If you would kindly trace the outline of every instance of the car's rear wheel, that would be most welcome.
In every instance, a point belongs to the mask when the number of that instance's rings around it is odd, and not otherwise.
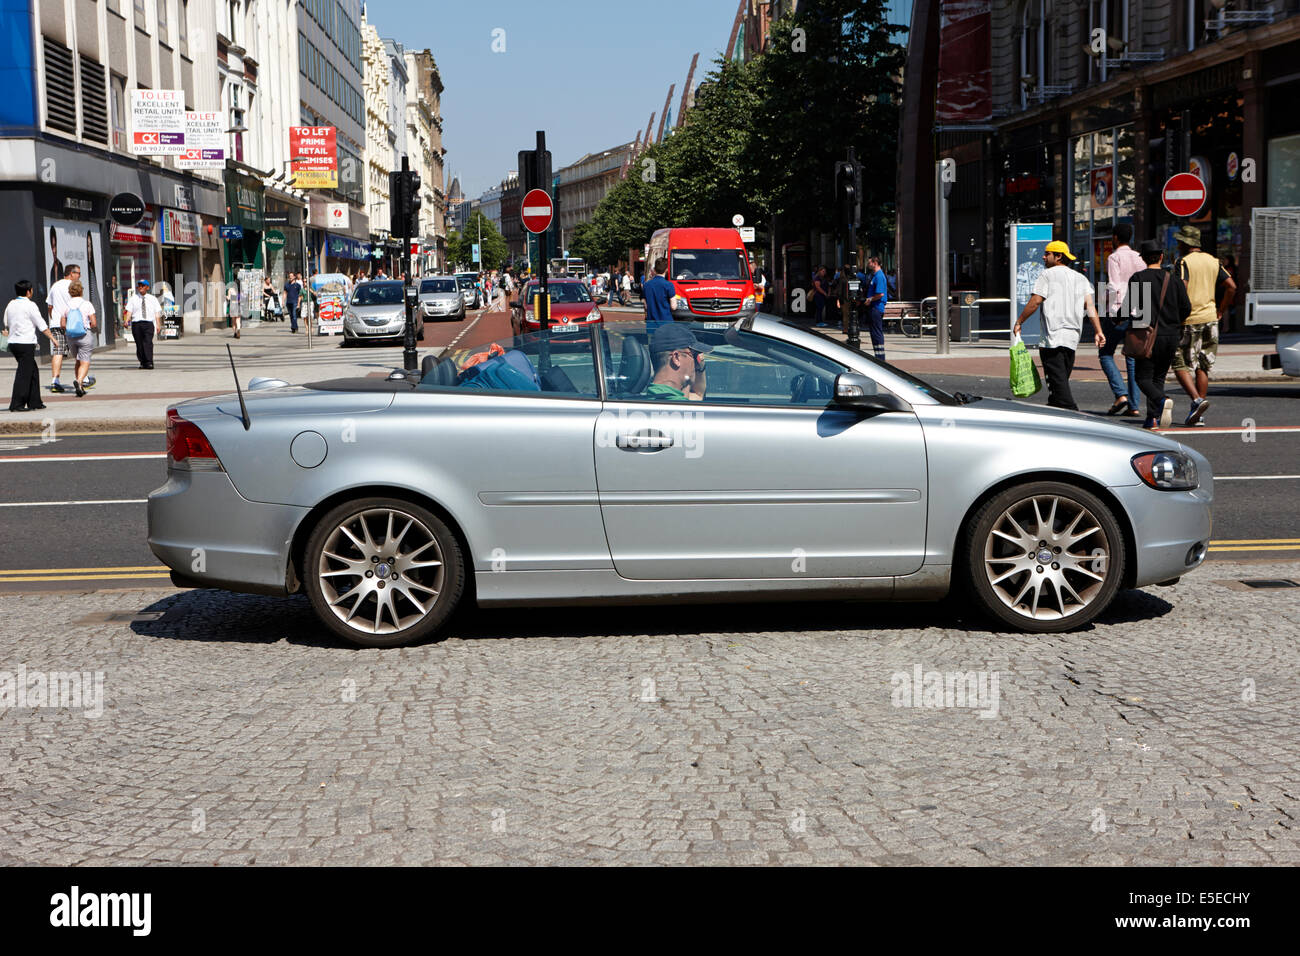
[[[315,613],[332,632],[349,641],[366,647],[390,647],[408,644],[432,636],[453,611],[463,591],[465,576],[462,554],[456,537],[436,515],[417,504],[390,498],[367,498],[337,506],[321,518],[309,539],[305,551],[303,580]]]
[[[1061,632],[1085,626],[1110,604],[1125,573],[1124,536],[1111,509],[1093,493],[1061,482],[1037,482],[1009,488],[992,498],[975,514],[968,529],[966,556],[971,588],[981,609],[1010,628],[1037,633]]]

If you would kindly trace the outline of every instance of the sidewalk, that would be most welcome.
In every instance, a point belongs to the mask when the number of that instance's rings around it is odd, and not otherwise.
[[[341,377],[384,376],[402,364],[401,348],[340,348],[341,336],[313,336],[313,347],[309,351],[305,331],[290,335],[286,323],[267,323],[245,330],[238,341],[229,330],[216,330],[175,340],[155,340],[156,369],[139,370],[131,344],[95,354],[90,370],[98,382],[81,400],[70,391],[61,395],[49,392],[50,372],[47,363],[40,370],[47,408],[39,413],[8,413],[0,421],[0,434],[38,434],[52,421],[57,429],[80,432],[162,430],[167,406],[186,399],[233,392],[234,380],[225,346],[231,345],[242,388],[254,377],[278,377],[295,384]],[[1007,342],[952,343],[949,355],[936,355],[934,337],[916,338],[886,334],[886,357],[893,365],[922,377],[940,374],[1006,379],[1008,373]],[[1244,382],[1286,384],[1296,380],[1261,368],[1260,356],[1274,352],[1271,343],[1257,336],[1247,341],[1221,343],[1212,383]],[[1072,382],[1105,382],[1093,347],[1080,349]],[[615,320],[638,314],[640,309],[615,307],[607,309]],[[817,330],[841,341],[846,337],[836,329]],[[64,386],[71,382],[71,363],[64,361]],[[0,375],[0,389],[7,389],[13,379]],[[862,333],[863,346],[870,351],[870,335]],[[421,356],[438,350],[421,346]]]
[[[97,384],[80,400],[71,390],[72,364],[65,359],[62,380],[69,391],[60,395],[50,391],[51,377],[47,358],[39,370],[47,408],[41,412],[7,413],[0,420],[0,434],[39,434],[51,420],[57,429],[76,432],[98,431],[163,430],[167,406],[186,399],[233,392],[236,385],[225,346],[230,344],[242,388],[254,377],[277,377],[296,384],[342,377],[385,375],[402,364],[401,348],[340,348],[341,336],[313,336],[310,351],[305,330],[290,334],[287,323],[264,323],[244,330],[238,341],[231,330],[222,329],[171,340],[155,339],[155,370],[140,370],[130,342],[95,354],[90,367]],[[13,378],[0,374],[0,387],[7,393]],[[13,360],[8,358],[4,370],[12,374]],[[421,347],[421,356],[431,350]]]
[[[948,355],[935,354],[936,341],[933,335],[911,338],[895,333],[886,333],[886,360],[902,369],[920,377],[937,374],[975,376],[1006,379],[1009,373],[1008,344],[1006,339],[997,340],[987,339],[977,343],[952,342]],[[1296,380],[1283,375],[1280,370],[1262,369],[1261,356],[1276,352],[1271,339],[1251,334],[1247,336],[1229,336],[1220,344],[1211,380],[1211,384],[1248,383],[1288,384]],[[1089,343],[1079,348],[1071,382],[1105,382],[1106,378],[1100,366],[1096,348]],[[815,330],[842,342],[847,338],[838,327]],[[862,349],[871,352],[870,334],[864,329],[861,333]],[[1171,372],[1167,381],[1175,382]],[[1037,361],[1036,349],[1031,350]],[[1122,357],[1117,357],[1122,369]]]

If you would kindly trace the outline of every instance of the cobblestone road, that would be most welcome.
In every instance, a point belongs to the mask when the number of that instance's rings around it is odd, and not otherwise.
[[[0,670],[32,682],[61,671],[103,672],[103,710],[9,705],[0,715],[0,863],[787,863],[1300,864],[1300,590],[1250,591],[1228,583],[1240,578],[1300,578],[1300,566],[1214,563],[1172,588],[1128,593],[1088,632],[1043,638],[989,634],[933,606],[844,604],[463,613],[444,642],[392,652],[338,646],[315,626],[305,601],[170,590],[0,596]],[[933,672],[969,672],[984,696],[963,706],[901,706],[919,669],[918,704],[935,703]]]

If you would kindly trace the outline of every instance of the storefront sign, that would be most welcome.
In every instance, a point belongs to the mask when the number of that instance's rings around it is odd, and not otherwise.
[[[1090,175],[1091,204],[1093,209],[1102,208],[1108,208],[1114,205],[1114,166],[1109,166],[1091,170]]]
[[[277,230],[269,230],[265,236],[265,242],[268,248],[275,249],[283,248],[286,244],[286,239],[284,234]]]
[[[1241,60],[1235,60],[1155,85],[1152,89],[1151,107],[1154,111],[1207,98],[1213,95],[1234,89],[1241,72]]]
[[[64,198],[63,206],[64,210],[68,211],[88,213],[93,213],[94,208],[94,204],[92,200],[68,196]]]
[[[127,225],[116,223],[110,223],[110,237],[113,242],[126,243],[140,243],[153,244],[155,223],[153,213],[147,210],[135,225]]]
[[[290,127],[290,143],[291,169],[294,174],[293,187],[300,189],[338,189],[337,132],[335,127]]]
[[[350,210],[347,203],[331,203],[326,206],[327,221],[329,228],[340,229],[346,229],[350,227]]]
[[[358,260],[367,258],[367,253],[362,244],[356,240],[346,237],[327,235],[326,255],[334,257]]]
[[[263,226],[264,205],[265,197],[259,181],[229,170],[226,174],[226,204],[228,208],[226,218],[228,223],[241,226],[251,230],[261,230]]]
[[[200,242],[201,226],[198,216],[193,213],[164,208],[161,215],[161,240],[164,245],[198,246]]]
[[[177,167],[183,169],[224,168],[226,156],[223,114],[219,111],[190,111],[185,113],[185,150],[177,156]]]
[[[1010,254],[1010,274],[1012,295],[1011,316],[1016,317],[1022,312],[1033,293],[1033,287],[1044,268],[1042,260],[1046,245],[1052,240],[1052,224],[1033,224],[1011,223],[1009,248]],[[1026,345],[1037,345],[1041,339],[1041,315],[1037,312],[1027,319],[1022,329],[1021,336]]]
[[[132,154],[137,155],[153,156],[184,154],[186,147],[184,94],[183,90],[131,90],[131,106]]]
[[[220,235],[223,240],[243,240],[243,231],[242,227],[233,225],[220,225]]]
[[[129,193],[119,193],[113,197],[110,203],[110,216],[114,222],[122,225],[129,226],[139,223],[145,213],[145,204],[139,196]]]
[[[1227,159],[1227,175],[1230,182],[1235,182],[1239,171],[1239,158],[1237,152],[1230,152]]]

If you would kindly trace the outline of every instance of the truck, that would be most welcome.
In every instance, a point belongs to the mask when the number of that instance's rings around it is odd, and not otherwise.
[[[1251,261],[1250,290],[1246,296],[1245,326],[1272,327],[1276,330],[1276,354],[1263,356],[1263,368],[1280,369],[1287,376],[1300,376],[1300,206],[1294,207],[1256,207],[1251,214]]]
[[[647,260],[651,265],[660,258],[667,260],[669,280],[673,283],[675,292],[672,308],[673,318],[686,321],[716,318],[734,319],[752,315],[757,311],[756,295],[746,246],[736,228],[664,228],[654,232],[648,245]]]

